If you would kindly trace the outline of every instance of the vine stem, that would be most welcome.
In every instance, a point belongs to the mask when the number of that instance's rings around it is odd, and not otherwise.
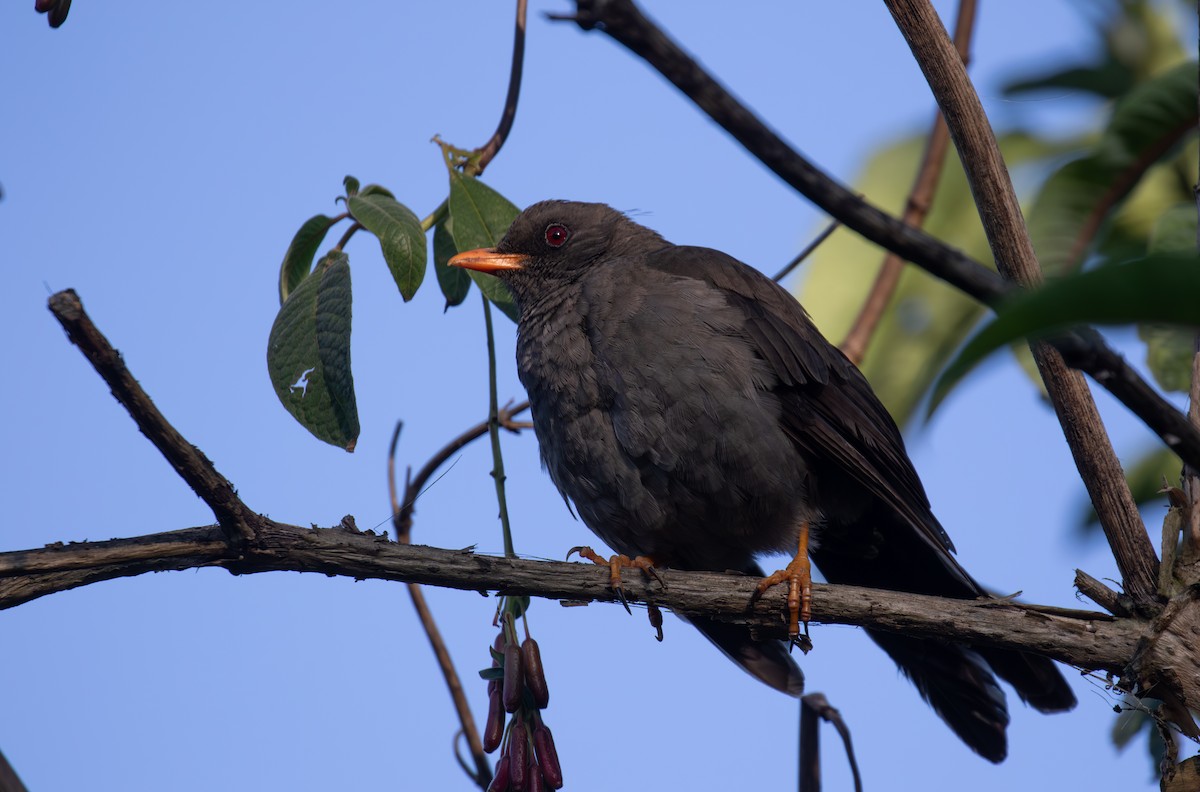
[[[495,342],[492,318],[490,305],[486,297],[481,294],[485,321],[488,357],[489,393],[488,431],[490,437],[493,459],[493,468],[492,473],[495,483],[499,513],[502,528],[504,548],[506,557],[516,557],[512,538],[506,498],[504,466],[499,433],[500,427],[497,385]]]

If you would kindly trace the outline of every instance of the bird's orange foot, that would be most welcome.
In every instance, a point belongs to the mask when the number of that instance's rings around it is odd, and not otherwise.
[[[632,558],[623,554],[617,554],[606,559],[595,552],[592,548],[585,546],[578,546],[571,549],[567,555],[567,559],[576,553],[582,558],[590,561],[600,566],[607,566],[610,571],[610,585],[627,611],[631,612],[621,584],[621,569],[639,569],[652,577],[665,589],[666,585],[656,568],[655,562],[648,556],[639,556]]]
[[[756,600],[771,587],[787,581],[788,585],[788,593],[787,602],[789,614],[788,630],[790,640],[804,651],[812,647],[808,635],[808,623],[811,619],[812,586],[811,567],[807,552],[809,528],[807,521],[801,527],[798,552],[785,569],[779,570],[760,581],[752,598]],[[800,629],[801,622],[804,628],[802,637]]]

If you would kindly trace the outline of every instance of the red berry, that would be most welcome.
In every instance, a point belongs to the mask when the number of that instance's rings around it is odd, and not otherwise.
[[[552,789],[560,789],[563,785],[563,777],[556,750],[550,730],[543,724],[539,724],[533,733],[533,741],[537,762],[540,766],[546,782]]]
[[[525,682],[538,709],[544,709],[548,706],[549,694],[544,669],[540,655],[540,650],[536,640],[527,637],[521,646],[521,652],[524,669]]]

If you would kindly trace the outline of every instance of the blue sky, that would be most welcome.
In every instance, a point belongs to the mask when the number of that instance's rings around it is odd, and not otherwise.
[[[210,457],[252,507],[284,522],[331,525],[349,512],[363,529],[386,524],[385,458],[393,421],[406,421],[399,461],[416,465],[486,412],[486,359],[478,297],[445,314],[432,275],[412,303],[401,302],[372,240],[360,235],[348,248],[354,277],[354,365],[363,432],[354,456],[312,440],[277,403],[265,371],[265,343],[277,305],[277,266],[294,230],[311,214],[332,211],[345,173],[388,186],[421,217],[444,197],[447,183],[433,134],[466,148],[481,144],[494,128],[506,89],[511,41],[510,3],[364,3],[77,3],[65,27],[52,32],[25,2],[0,5],[0,229],[7,265],[0,306],[9,359],[0,463],[9,517],[2,550],[211,524],[213,517],[145,440],[44,308],[49,292],[71,286],[168,418]],[[469,789],[450,753],[455,717],[402,586],[286,573],[237,577],[216,569],[113,580],[0,612],[1,748],[31,789]],[[677,242],[717,247],[771,273],[819,227],[822,216],[748,156],[652,71],[602,35],[546,21],[541,12],[568,10],[565,1],[532,4],[523,100],[511,139],[485,179],[521,207],[549,196],[609,202]],[[666,642],[656,643],[641,614],[601,605],[570,609],[539,602],[529,617],[550,673],[552,726],[570,789],[609,789],[615,781],[673,788],[790,787],[795,779],[796,705],[733,668],[696,633],[668,616]],[[751,3],[732,15],[726,3],[652,4],[650,12],[742,98],[814,160],[847,182],[873,144],[926,127],[933,101],[882,3]],[[987,585],[1045,603],[1074,606],[1073,570],[1113,578],[1114,566],[1102,543],[1078,541],[1072,528],[1083,491],[1055,420],[1010,361],[977,373],[910,443],[914,459],[965,566]],[[869,789],[1013,789],[1156,789],[1140,747],[1118,755],[1109,742],[1113,699],[1101,686],[1070,671],[1081,705],[1070,715],[1040,716],[1014,701],[1008,762],[994,767],[965,749],[857,628],[816,626],[816,650],[802,660],[810,690],[824,692],[849,722]],[[1011,103],[997,94],[1002,79],[1068,60],[1089,48],[1088,30],[1069,1],[983,3],[971,70],[998,125],[1026,122],[1066,130],[1098,111],[1066,96]],[[500,551],[487,448],[477,443],[420,500],[415,541]],[[524,556],[557,558],[593,537],[564,510],[528,435],[504,440],[517,548]],[[487,664],[494,601],[469,592],[428,592],[480,717],[487,698],[473,671]],[[1151,443],[1150,435],[1101,393],[1105,419],[1127,459]],[[512,361],[513,327],[500,318],[501,398],[521,396]],[[845,764],[831,736],[824,737],[827,789],[847,789]]]

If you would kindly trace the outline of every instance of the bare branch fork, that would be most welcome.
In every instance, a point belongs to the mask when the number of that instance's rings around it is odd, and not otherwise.
[[[106,541],[50,545],[42,548],[0,553],[0,609],[12,607],[39,597],[105,580],[159,571],[217,566],[237,575],[278,570],[379,579],[578,602],[615,601],[606,571],[592,565],[493,557],[462,551],[399,544],[382,535],[357,530],[351,517],[335,528],[306,528],[275,521],[253,512],[205,457],[172,428],[131,375],[120,356],[88,318],[77,295],[69,289],[52,296],[49,307],[74,342],[106,381],[140,428],[208,506],[244,530],[230,530],[222,524]],[[964,601],[843,586],[816,586],[815,620],[1036,652],[1079,667],[1121,674],[1137,648],[1145,623],[1101,613],[1016,604],[1008,600]],[[778,591],[749,606],[756,580],[739,576],[669,571],[666,587],[632,577],[625,582],[626,598],[669,608],[685,615],[702,615],[747,625],[765,635],[785,636],[783,591]],[[182,456],[189,457],[188,466],[175,463]]]

